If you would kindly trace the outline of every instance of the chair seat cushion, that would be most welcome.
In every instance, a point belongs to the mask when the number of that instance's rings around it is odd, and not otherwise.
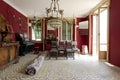
[[[55,48],[53,48],[49,51],[52,52],[57,52],[59,51]]]
[[[58,48],[58,50],[65,50],[65,48]]]

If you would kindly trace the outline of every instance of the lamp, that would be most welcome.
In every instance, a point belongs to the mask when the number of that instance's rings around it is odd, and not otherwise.
[[[48,24],[53,28],[57,28],[61,26],[62,26],[62,20],[60,19],[53,19],[55,18],[51,19],[48,20]]]
[[[63,11],[65,10],[59,9],[59,6],[58,1],[60,0],[52,0],[50,7],[51,8],[46,8],[46,11],[47,17],[57,17],[58,19],[59,15],[60,15],[62,19],[63,15]]]
[[[60,26],[62,26],[62,22],[63,12],[65,10],[59,9],[59,6],[58,1],[60,0],[52,0],[51,4],[49,8],[46,8],[46,11],[47,17],[49,20],[48,21],[48,25],[49,23],[51,27],[56,28]]]

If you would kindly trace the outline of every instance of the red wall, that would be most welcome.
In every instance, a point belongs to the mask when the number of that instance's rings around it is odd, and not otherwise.
[[[34,45],[34,47],[39,47],[39,50],[42,51],[43,51],[43,43],[41,42],[35,42]]]
[[[47,33],[53,35],[54,36],[58,36],[58,29],[54,30],[47,30]]]
[[[89,35],[80,35],[80,30],[77,26],[76,31],[76,35],[77,33],[76,38],[76,40],[78,44],[77,46],[80,50],[81,52],[82,50],[82,45],[88,45],[89,41]],[[84,18],[77,18],[77,21],[76,23],[78,26],[79,22],[80,22],[88,20],[88,17]]]
[[[22,33],[27,33],[27,18],[19,12],[10,6],[2,0],[0,0],[0,14],[1,14],[5,17],[9,24],[13,27],[13,31],[15,32]]]
[[[27,26],[28,28],[27,21],[27,17],[26,17],[18,11],[14,9],[14,8],[10,6],[6,3],[4,1],[0,0],[0,14],[1,14],[5,17],[9,24],[13,27],[13,30],[16,34],[16,32],[19,33],[23,33],[21,34],[27,33]],[[36,43],[35,41],[35,46],[39,46],[40,50],[43,50],[43,43],[42,42],[40,43]],[[29,34],[31,34],[31,29],[29,29]],[[29,35],[29,38],[31,38],[31,35]]]
[[[110,34],[109,39],[109,62],[120,67],[120,12],[119,7],[120,9],[120,3],[119,5],[120,1],[120,0],[111,0],[110,8],[110,12],[109,21],[110,19],[109,24],[109,36]]]

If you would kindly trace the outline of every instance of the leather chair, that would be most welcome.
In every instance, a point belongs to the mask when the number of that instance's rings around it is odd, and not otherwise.
[[[23,39],[20,35],[19,33],[15,33],[16,41],[19,41],[19,46],[20,44],[19,49],[19,56],[25,56],[25,51],[26,45],[24,43]]]

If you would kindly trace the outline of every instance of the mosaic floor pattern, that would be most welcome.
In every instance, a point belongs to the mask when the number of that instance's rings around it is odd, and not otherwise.
[[[98,61],[91,58],[90,58],[91,56],[80,55],[80,56],[75,58],[75,60],[69,58],[68,60],[67,60],[63,58],[58,58],[58,60],[57,60],[53,58],[49,60],[50,59],[45,59],[45,60],[42,66],[37,74],[33,76],[28,76],[30,75],[25,74],[25,69],[37,55],[32,54],[28,54],[23,57],[20,58],[19,63],[11,65],[5,69],[1,71],[0,72],[0,80],[120,80],[120,68],[109,66],[103,62]]]

